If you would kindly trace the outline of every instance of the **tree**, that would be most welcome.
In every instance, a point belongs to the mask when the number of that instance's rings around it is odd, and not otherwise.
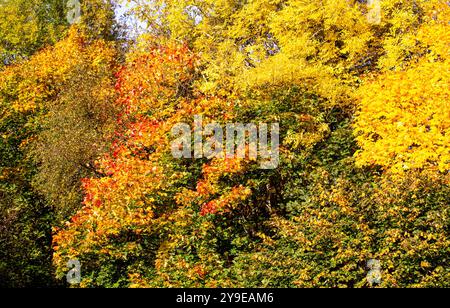
[[[0,72],[0,189],[2,197],[0,201],[0,221],[2,230],[1,245],[2,254],[0,262],[2,286],[51,286],[55,284],[51,262],[51,227],[59,224],[79,208],[81,201],[81,177],[96,175],[91,165],[98,155],[105,150],[108,132],[113,132],[114,120],[117,109],[113,106],[115,65],[119,59],[114,43],[106,41],[114,38],[114,14],[111,3],[102,1],[83,1],[82,7],[84,14],[79,24],[68,31],[65,2],[53,1],[5,1],[1,3],[0,26],[1,37],[0,50],[4,66]]]
[[[395,70],[390,70],[375,76],[360,89],[361,102],[355,125],[355,132],[362,149],[358,154],[358,164],[363,165],[380,165],[390,172],[401,173],[416,169],[423,169],[427,172],[441,172],[444,177],[450,169],[450,151],[448,147],[450,130],[450,120],[448,116],[450,112],[449,100],[450,94],[448,85],[450,80],[449,69],[449,54],[445,38],[449,30],[449,10],[447,4],[436,2],[424,17],[425,22],[417,31],[415,38],[417,52],[410,55],[414,60],[407,65],[400,66]]]
[[[83,186],[85,191],[84,206],[71,220],[64,229],[58,231],[54,238],[55,252],[54,261],[60,276],[64,275],[66,259],[70,258],[82,260],[85,276],[83,286],[122,286],[127,284],[128,274],[133,274],[143,266],[145,270],[151,271],[155,248],[163,235],[157,234],[161,229],[159,220],[167,220],[163,217],[174,208],[170,203],[180,183],[186,183],[186,176],[170,156],[168,141],[170,126],[182,118],[183,114],[192,112],[187,108],[196,100],[190,88],[195,76],[195,56],[184,46],[159,46],[144,40],[141,46],[128,57],[127,65],[119,71],[116,87],[118,95],[117,103],[123,106],[124,112],[117,118],[122,127],[118,130],[110,153],[97,162],[97,170],[104,176],[83,180]]]
[[[68,26],[65,13],[66,9],[63,1],[47,0],[33,0],[29,1],[21,0],[2,0],[0,3],[0,57],[2,65],[6,65],[11,63],[15,60],[30,56],[36,51],[44,46],[55,43],[61,38]]]

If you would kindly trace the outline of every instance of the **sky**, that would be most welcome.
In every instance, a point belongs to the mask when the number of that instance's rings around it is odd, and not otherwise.
[[[115,12],[117,21],[120,23],[123,23],[128,27],[127,34],[128,37],[133,39],[135,38],[146,29],[146,24],[139,21],[128,13],[132,10],[134,4],[125,0],[117,0],[117,6]]]

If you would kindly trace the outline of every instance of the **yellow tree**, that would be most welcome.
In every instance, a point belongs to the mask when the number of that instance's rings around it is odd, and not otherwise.
[[[410,54],[411,59],[408,64],[401,65],[368,79],[358,92],[361,99],[355,125],[355,134],[362,149],[357,154],[357,161],[359,165],[378,165],[393,173],[403,173],[415,169],[424,169],[428,172],[439,172],[447,176],[450,169],[450,61],[449,55],[450,45],[450,8],[444,1],[430,1],[426,6],[426,14],[423,18],[425,23],[411,35],[415,46],[415,52]]]
[[[90,41],[74,27],[67,37],[53,46],[40,51],[28,59],[4,68],[0,73],[0,228],[8,228],[8,232],[2,232],[1,247],[2,254],[1,281],[8,285],[34,285],[53,270],[51,265],[47,263],[51,255],[51,224],[71,216],[81,203],[81,189],[80,178],[94,174],[92,166],[93,162],[105,146],[105,139],[114,123],[114,75],[116,60],[116,52],[113,45],[102,40]],[[45,285],[54,284],[49,278]]]

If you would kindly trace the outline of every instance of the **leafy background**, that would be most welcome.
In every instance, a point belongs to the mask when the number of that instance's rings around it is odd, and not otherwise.
[[[83,278],[78,287],[450,287],[449,192],[450,135],[449,72],[449,4],[440,0],[381,0],[381,23],[368,23],[366,1],[230,0],[81,1],[82,13],[80,22],[71,26],[67,21],[67,5],[57,0],[2,0],[0,6],[0,287],[66,287],[67,260],[80,259]],[[171,129],[178,122],[192,123],[194,115],[200,114],[205,122],[280,123],[280,164],[276,170],[260,170],[258,162],[248,159],[174,159],[170,153]],[[380,285],[372,285],[366,280],[369,259],[380,259],[382,279]]]

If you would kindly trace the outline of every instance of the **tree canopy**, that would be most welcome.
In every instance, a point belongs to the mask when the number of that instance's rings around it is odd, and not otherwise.
[[[449,32],[450,5],[444,0],[382,0],[376,23],[366,1],[305,0],[184,0],[124,1],[132,4],[130,13],[145,29],[137,39],[120,35],[121,27],[115,17],[113,1],[82,0],[81,20],[72,25],[66,21],[67,8],[52,0],[0,1],[0,54],[4,63],[0,73],[0,279],[6,286],[43,285],[42,277],[51,277],[51,284],[64,285],[68,260],[80,260],[83,274],[79,287],[450,287],[450,209],[448,200],[450,175]],[[173,128],[182,122],[195,137],[199,115],[205,125],[279,123],[279,162],[275,169],[263,169],[252,156],[178,158],[173,155]],[[369,262],[379,263],[381,279],[375,283],[368,278]]]

